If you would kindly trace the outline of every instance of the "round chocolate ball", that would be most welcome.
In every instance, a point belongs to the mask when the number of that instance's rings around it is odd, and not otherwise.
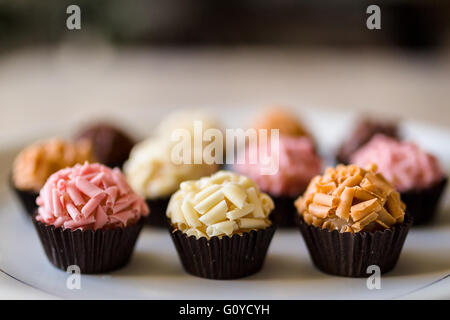
[[[128,158],[131,150],[134,145],[134,141],[125,132],[113,125],[108,123],[95,123],[81,130],[76,136],[76,140],[87,139],[91,141],[93,146],[93,152],[96,159],[99,162],[110,167],[122,167],[124,163]]]

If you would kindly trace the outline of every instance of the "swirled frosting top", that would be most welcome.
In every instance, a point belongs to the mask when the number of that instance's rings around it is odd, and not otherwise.
[[[255,164],[250,163],[249,159],[255,158],[259,158],[259,149],[257,145],[251,145],[247,148],[245,156],[245,164],[236,164],[236,170],[243,174],[248,176],[256,182],[262,190],[274,196],[297,196],[305,190],[310,180],[316,175],[320,173],[322,166],[322,162],[315,150],[312,141],[307,137],[279,136],[279,148],[278,152],[274,152],[272,156],[278,158],[278,170],[276,174],[266,175],[261,174],[263,163],[259,161]],[[268,154],[272,154],[269,150]]]
[[[250,127],[256,129],[265,129],[269,130],[269,134],[271,129],[279,129],[279,135],[296,136],[310,136],[309,132],[296,116],[287,109],[277,106],[271,106],[266,109],[260,114],[255,118]]]
[[[215,236],[230,236],[253,230],[264,229],[272,224],[268,217],[274,206],[272,199],[266,194],[260,192],[257,184],[247,177],[226,171],[220,171],[210,176],[194,181],[188,181],[181,183],[180,188],[171,198],[167,210],[167,215],[174,227],[190,236],[209,238]]]
[[[180,183],[186,180],[198,179],[203,176],[212,174],[218,170],[219,166],[216,164],[209,164],[205,163],[199,164],[176,164],[171,157],[172,144],[165,139],[156,138],[150,138],[137,144],[132,150],[129,158],[124,166],[124,172],[128,182],[137,193],[146,198],[152,199],[171,196],[179,187]]]
[[[359,166],[366,166],[370,163],[376,163],[380,172],[401,192],[413,189],[424,189],[436,183],[443,178],[443,173],[438,162],[437,158],[421,149],[413,143],[409,142],[404,142],[382,135],[375,135],[372,140],[357,151],[351,158],[351,162]]]
[[[335,168],[327,168],[324,174],[313,178],[304,194],[296,200],[295,204],[300,215],[302,215],[305,222],[312,225],[341,232],[349,232],[372,231],[388,229],[397,223],[404,222],[405,206],[396,190],[377,170],[376,165],[371,164],[366,171],[354,165],[345,166],[340,164]]]
[[[133,192],[118,168],[112,169],[98,163],[90,164],[86,162],[82,165],[78,164],[73,167],[63,169],[51,175],[41,190],[37,199],[38,211],[37,220],[56,227],[62,227],[70,229],[99,229],[106,228],[125,227],[138,221],[141,217],[149,215],[149,210],[144,200]]]
[[[13,165],[13,182],[16,187],[21,190],[39,191],[51,174],[63,168],[75,165],[77,163],[83,163],[86,161],[94,161],[91,142],[86,140],[82,140],[75,142],[66,141],[56,138],[50,139],[35,143],[25,148],[16,158]]]

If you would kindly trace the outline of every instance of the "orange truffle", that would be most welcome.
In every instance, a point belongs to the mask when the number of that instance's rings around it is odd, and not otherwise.
[[[256,129],[265,129],[269,130],[274,129],[279,129],[280,135],[295,136],[306,136],[310,137],[309,133],[303,125],[292,112],[285,108],[276,106],[273,106],[268,108],[259,115],[251,125],[250,127]]]
[[[313,178],[304,194],[296,200],[295,205],[299,213],[307,224],[341,232],[351,232],[370,231],[387,229],[398,223],[403,223],[405,212],[405,204],[401,201],[399,193],[394,188],[377,170],[376,166],[372,165],[365,170],[353,165],[346,166],[340,164],[335,168],[328,168],[323,175]]]
[[[13,165],[13,171],[12,178],[15,187],[21,190],[39,191],[50,175],[63,168],[72,166],[78,163],[84,163],[86,160],[91,162],[95,160],[92,154],[92,144],[86,140],[82,140],[75,142],[70,142],[55,138],[35,143],[25,148],[16,158]]]

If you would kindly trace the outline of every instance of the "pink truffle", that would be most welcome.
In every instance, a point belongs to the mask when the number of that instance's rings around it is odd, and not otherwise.
[[[422,189],[427,188],[438,182],[443,177],[443,173],[436,157],[422,150],[416,145],[410,142],[402,142],[386,136],[379,134],[371,139],[368,143],[357,151],[351,158],[351,163],[361,167],[365,167],[371,163],[375,163],[378,167],[378,171],[382,173],[388,181],[389,181],[401,192],[416,189]]]
[[[246,160],[244,164],[239,164],[235,166],[236,170],[254,180],[260,187],[264,191],[276,196],[297,196],[305,190],[310,180],[316,175],[320,173],[322,166],[322,161],[315,151],[312,141],[307,137],[294,137],[281,135],[279,138],[279,152],[275,152],[273,156],[278,157],[279,163],[278,173],[271,175],[267,175],[261,174],[262,165],[258,156],[259,148],[254,146],[249,146],[246,150]],[[258,157],[258,163],[254,164],[250,164],[251,155]],[[270,155],[270,145],[268,154]]]
[[[118,168],[112,169],[98,163],[90,164],[86,162],[82,165],[78,164],[73,167],[60,170],[51,175],[41,190],[36,202],[39,207],[36,219],[47,224],[71,229],[92,230],[107,228],[125,227],[138,221],[141,217],[149,215],[149,210],[143,198],[134,193],[121,172]]]

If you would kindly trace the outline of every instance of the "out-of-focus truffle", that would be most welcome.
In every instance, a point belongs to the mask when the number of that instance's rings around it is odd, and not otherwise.
[[[57,138],[51,138],[45,140],[36,142],[22,150],[14,161],[12,176],[14,187],[20,190],[38,192],[42,187],[50,175],[63,168],[87,161],[91,162],[95,160],[92,154],[92,144],[88,141],[84,140],[75,142],[67,141]]]
[[[250,126],[252,128],[257,129],[265,129],[269,130],[274,129],[279,129],[280,135],[295,136],[310,136],[309,132],[297,117],[292,112],[287,109],[283,107],[277,106],[272,106],[267,108],[254,119]]]
[[[383,122],[379,120],[365,117],[359,120],[350,135],[343,141],[336,154],[336,160],[340,163],[349,164],[351,156],[361,147],[371,140],[373,136],[379,133],[391,137],[395,139],[399,139],[399,134],[398,125],[396,122],[388,121]]]
[[[110,167],[122,167],[123,163],[128,159],[130,151],[134,145],[134,141],[125,132],[113,125],[108,123],[95,123],[88,126],[79,132],[76,136],[76,140],[85,139],[90,140],[93,146],[93,151],[96,158],[99,162]]]

